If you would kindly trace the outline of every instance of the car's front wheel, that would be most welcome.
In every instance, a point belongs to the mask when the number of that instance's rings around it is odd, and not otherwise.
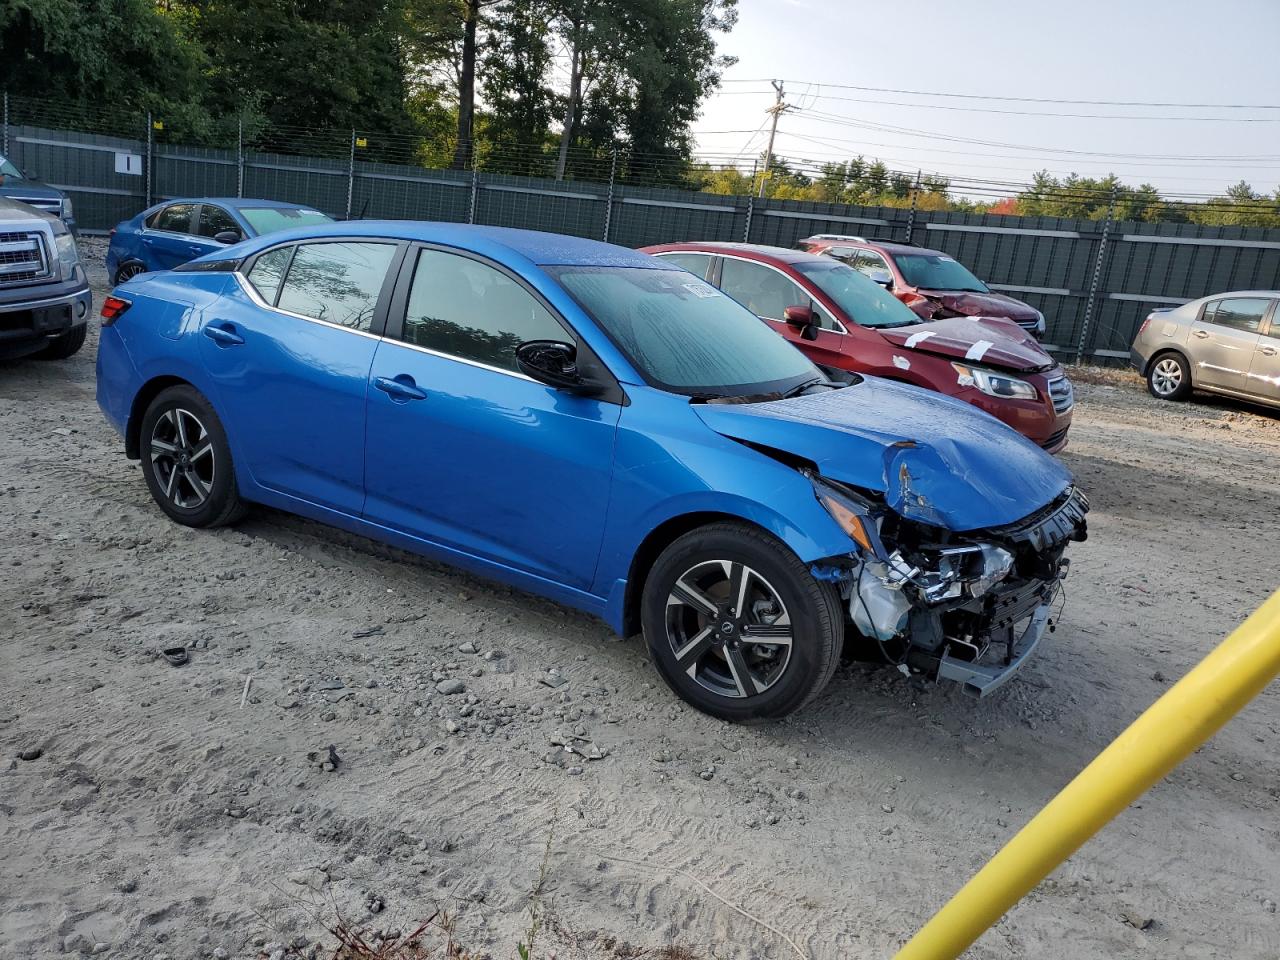
[[[1185,399],[1192,391],[1191,374],[1187,363],[1179,354],[1170,352],[1157,357],[1147,371],[1147,381],[1149,392],[1157,398],[1171,401]]]
[[[831,584],[816,580],[807,567],[785,545],[767,533],[744,524],[715,523],[683,535],[661,553],[647,577],[642,595],[642,623],[645,637],[659,671],[677,694],[697,709],[723,719],[738,721],[780,718],[805,706],[824,688],[836,668],[843,635],[843,618],[838,595]]]
[[[214,527],[233,522],[243,514],[245,508],[238,494],[230,448],[222,424],[206,398],[191,386],[179,385],[164,390],[154,398],[144,414],[140,429],[140,447],[143,473],[152,496],[163,511],[176,522],[193,527]]]

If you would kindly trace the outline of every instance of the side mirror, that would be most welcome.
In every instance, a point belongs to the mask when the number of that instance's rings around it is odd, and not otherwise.
[[[814,311],[811,306],[793,305],[784,308],[784,319],[787,324],[798,329],[802,339],[812,341],[817,339],[818,328]]]
[[[578,392],[591,392],[593,385],[579,373],[576,360],[576,346],[565,342],[546,340],[535,340],[522,343],[516,350],[515,354],[518,368],[525,375],[555,388]]]
[[[893,279],[891,274],[888,270],[877,268],[869,271],[866,275],[874,282],[888,289],[892,287],[893,283]]]
[[[237,230],[226,230],[216,233],[213,238],[215,242],[226,245],[238,243],[242,238],[241,233]]]

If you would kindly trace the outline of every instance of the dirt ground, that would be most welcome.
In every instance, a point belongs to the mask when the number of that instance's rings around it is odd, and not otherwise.
[[[639,640],[619,641],[599,621],[303,520],[260,509],[234,529],[197,533],[165,521],[95,406],[94,339],[71,362],[0,364],[0,958],[39,958],[97,949],[111,958],[267,957],[292,945],[308,956],[338,914],[362,927],[402,932],[440,907],[452,914],[457,939],[479,953],[514,958],[535,907],[541,918],[534,956],[625,957],[675,942],[704,957],[885,958],[1063,784],[1280,583],[1280,417],[1230,403],[1158,404],[1127,374],[1083,371],[1067,463],[1092,499],[1089,542],[1073,546],[1066,613],[1036,662],[1004,691],[979,704],[944,686],[917,691],[891,670],[850,662],[815,706],[782,724],[748,728],[725,725],[683,708],[660,682]],[[972,958],[1274,958],[1280,955],[1280,690],[1273,686],[1211,742],[1058,870],[973,947]],[[178,644],[192,647],[188,666],[169,667],[156,650]],[[442,680],[459,680],[464,692],[440,693]]]

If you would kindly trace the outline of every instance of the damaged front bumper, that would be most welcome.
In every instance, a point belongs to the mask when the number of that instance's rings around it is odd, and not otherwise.
[[[1052,625],[1051,612],[1070,564],[1063,554],[1068,543],[1086,539],[1087,498],[1074,487],[1039,512],[1015,524],[958,534],[878,514],[873,509],[846,523],[846,528],[861,534],[862,549],[836,577],[847,604],[851,628],[878,645],[883,658],[908,675],[959,682],[966,693],[980,698],[994,692],[1025,666]],[[827,505],[838,518],[859,508],[853,500],[840,500],[845,512]],[[820,499],[841,495],[823,483],[819,488]]]

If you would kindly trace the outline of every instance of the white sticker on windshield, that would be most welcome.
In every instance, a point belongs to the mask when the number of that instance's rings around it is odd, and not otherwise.
[[[718,295],[719,291],[707,283],[695,281],[683,284],[684,287],[696,296],[703,299],[712,298]]]

